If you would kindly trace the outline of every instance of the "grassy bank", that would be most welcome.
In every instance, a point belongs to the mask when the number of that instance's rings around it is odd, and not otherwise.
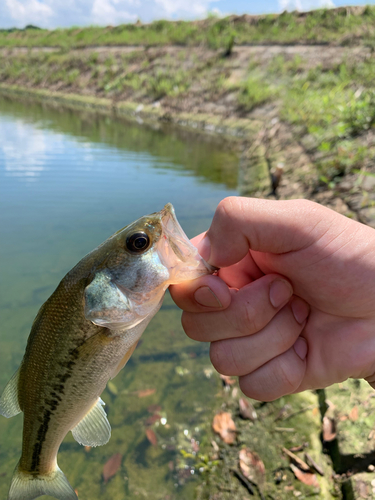
[[[370,49],[329,47],[324,50],[316,47],[280,48],[236,47],[229,56],[218,50],[211,50],[200,47],[162,47],[158,48],[62,50],[52,52],[38,51],[29,53],[17,52],[10,57],[6,52],[0,53],[0,83],[30,89],[82,96],[86,99],[105,99],[108,107],[129,108],[144,113],[147,107],[155,119],[178,121],[178,117],[189,115],[198,117],[197,122],[205,122],[213,131],[223,121],[255,123],[249,127],[250,137],[271,119],[281,122],[290,128],[294,137],[303,147],[315,169],[315,178],[318,183],[333,186],[345,174],[371,166],[375,151],[372,129],[375,123],[375,93],[373,89],[373,76],[375,72],[375,57]]]
[[[231,16],[221,19],[213,17],[200,21],[188,22],[181,21],[175,22],[162,20],[143,25],[141,22],[117,26],[76,28],[51,30],[36,29],[32,27],[24,30],[0,30],[0,47],[20,47],[47,46],[65,48],[80,48],[90,46],[135,45],[162,46],[168,44],[187,46],[206,46],[213,49],[230,47],[234,40],[238,44],[271,43],[308,43],[332,43],[348,45],[355,45],[360,41],[374,47],[375,39],[374,27],[375,19],[375,9],[372,5],[365,7],[346,7],[335,9],[320,10],[304,13],[296,12],[256,16]]]

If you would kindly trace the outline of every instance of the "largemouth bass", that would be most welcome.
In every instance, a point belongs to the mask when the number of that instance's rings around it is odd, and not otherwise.
[[[42,306],[34,321],[21,365],[5,388],[0,400],[0,414],[9,418],[22,411],[24,415],[22,454],[11,483],[8,500],[32,500],[43,495],[50,495],[59,500],[77,500],[76,494],[57,464],[57,454],[61,443],[69,430],[80,444],[88,446],[104,445],[110,438],[111,429],[100,396],[106,385],[123,368],[133,352],[141,335],[151,319],[160,308],[167,287],[214,271],[205,263],[186,236],[178,222],[171,204],[167,204],[162,211],[141,218],[116,233],[82,259],[62,280],[55,291]]]

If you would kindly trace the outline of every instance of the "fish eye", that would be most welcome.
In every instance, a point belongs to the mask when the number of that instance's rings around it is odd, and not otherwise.
[[[137,232],[127,237],[126,242],[126,246],[129,251],[133,253],[141,253],[148,249],[150,244],[150,239],[146,232]]]

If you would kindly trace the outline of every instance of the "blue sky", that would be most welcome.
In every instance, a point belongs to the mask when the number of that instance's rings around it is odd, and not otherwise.
[[[349,1],[339,0],[208,0],[0,0],[0,28],[19,27],[21,28],[28,24],[33,24],[47,28],[92,25],[115,25],[123,23],[134,22],[139,18],[143,22],[149,22],[156,19],[195,19],[205,17],[209,11],[222,15],[234,13],[241,14],[277,13],[283,10],[310,10],[315,8],[348,5]],[[353,0],[349,5],[360,5],[364,2]],[[375,0],[367,3],[374,4]]]

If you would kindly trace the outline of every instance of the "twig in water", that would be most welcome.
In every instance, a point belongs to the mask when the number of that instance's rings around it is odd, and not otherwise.
[[[246,477],[239,471],[237,469],[231,468],[231,472],[236,476],[247,489],[251,495],[254,495],[254,489],[252,485]]]
[[[317,405],[313,404],[299,410],[292,413],[288,415],[284,418],[281,420],[285,421],[289,419],[298,414],[303,413],[310,410],[313,410],[316,406]]]

